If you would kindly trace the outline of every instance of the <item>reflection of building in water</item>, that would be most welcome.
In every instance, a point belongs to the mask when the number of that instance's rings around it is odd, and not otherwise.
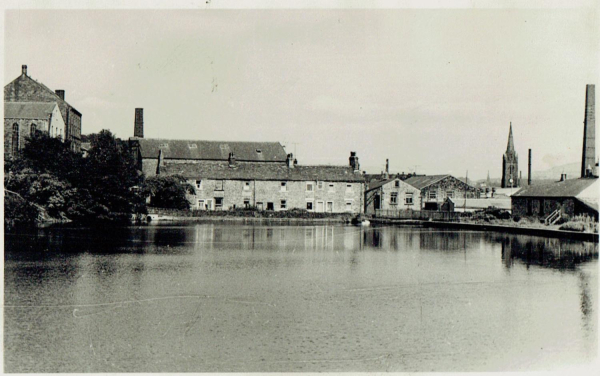
[[[514,259],[520,261],[528,267],[533,265],[562,270],[572,270],[578,265],[585,262],[598,259],[598,251],[596,243],[582,242],[577,242],[561,239],[531,237],[519,236],[511,236],[501,240],[502,248],[502,257],[506,267],[511,267]]]

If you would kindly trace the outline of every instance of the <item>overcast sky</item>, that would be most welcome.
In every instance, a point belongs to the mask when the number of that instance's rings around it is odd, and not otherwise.
[[[253,141],[281,141],[304,164],[347,164],[350,151],[357,151],[363,170],[380,172],[389,157],[392,172],[412,171],[429,174],[449,173],[462,177],[468,169],[470,178],[499,177],[511,120],[521,169],[526,177],[528,147],[533,149],[534,171],[581,160],[581,154],[586,84],[598,84],[600,30],[596,8],[577,9],[399,10],[54,10],[10,10],[5,13],[4,84],[19,76],[22,63],[28,65],[29,75],[52,89],[65,89],[67,101],[82,113],[83,134],[108,129],[123,139],[133,135],[134,107],[144,107],[145,137],[158,138]]]

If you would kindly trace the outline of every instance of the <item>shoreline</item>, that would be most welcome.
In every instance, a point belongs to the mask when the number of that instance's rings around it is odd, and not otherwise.
[[[524,227],[484,224],[453,222],[422,221],[416,220],[399,220],[376,218],[371,219],[372,223],[395,225],[419,225],[425,227],[464,229],[486,231],[493,231],[497,232],[537,236],[559,238],[568,238],[574,240],[593,242],[598,242],[599,237],[599,233],[590,233],[551,229]]]

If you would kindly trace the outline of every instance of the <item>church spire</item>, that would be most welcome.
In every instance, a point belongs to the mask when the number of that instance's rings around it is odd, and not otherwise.
[[[512,127],[512,121],[510,124],[508,141],[507,148],[507,152],[514,152],[514,145]]]

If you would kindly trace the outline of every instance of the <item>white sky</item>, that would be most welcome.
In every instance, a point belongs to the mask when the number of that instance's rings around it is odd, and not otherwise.
[[[83,114],[83,134],[109,129],[123,139],[133,135],[134,107],[144,107],[145,137],[243,141],[281,141],[304,164],[347,164],[350,150],[358,152],[362,169],[379,173],[389,157],[392,172],[411,171],[417,165],[418,173],[464,175],[467,169],[471,178],[499,177],[511,120],[524,178],[527,170],[527,148],[533,148],[534,171],[581,160],[585,84],[598,84],[600,31],[597,5],[570,9],[454,9],[212,10],[6,10],[4,22],[4,84],[19,76],[22,63],[28,65],[29,75],[53,89],[65,89],[67,101]]]

